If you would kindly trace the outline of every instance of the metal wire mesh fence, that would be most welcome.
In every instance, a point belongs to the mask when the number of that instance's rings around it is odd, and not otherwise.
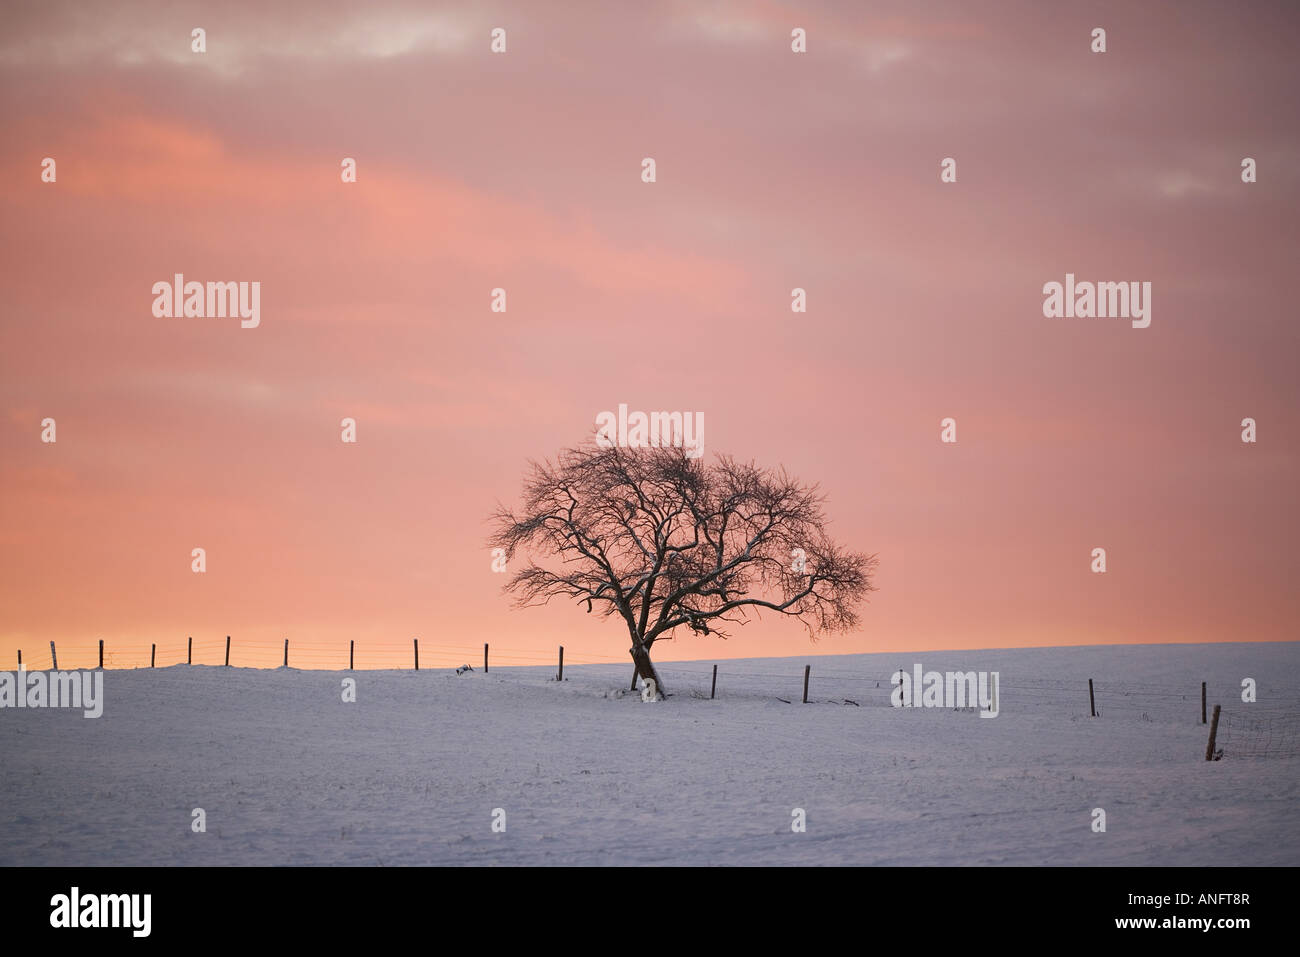
[[[1269,758],[1294,757],[1300,754],[1300,714],[1273,713],[1247,714],[1235,712],[1222,712],[1219,717],[1215,742],[1214,760],[1226,757]]]

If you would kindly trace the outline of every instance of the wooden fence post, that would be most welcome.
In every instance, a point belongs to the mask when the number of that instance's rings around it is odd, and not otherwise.
[[[1206,682],[1203,681],[1201,690],[1202,716],[1202,725],[1206,724]]]
[[[229,663],[231,640],[230,636],[228,634],[226,642],[225,665],[227,667],[229,667]]]
[[[556,681],[563,681],[563,660],[564,650],[563,646],[559,646],[559,666]]]
[[[710,700],[714,699],[716,690],[717,668],[716,663],[713,667],[712,682]]]
[[[810,665],[806,665],[805,668],[802,703],[807,703],[808,697],[808,691],[810,671]]]
[[[287,667],[288,665],[288,654],[289,640],[286,638],[284,642],[284,666]]]
[[[419,670],[418,655],[418,638],[413,639],[414,645],[414,667],[417,672]]]
[[[354,652],[355,640],[350,640],[349,665],[349,670],[354,670]]]
[[[1219,720],[1221,706],[1216,704],[1213,713],[1206,753],[1206,761],[1213,761],[1214,748]]]
[[[484,673],[488,673],[489,661],[489,645],[485,641],[484,646]]]
[[[50,646],[52,661],[52,670],[58,670],[55,643],[52,639],[50,642]]]
[[[1093,679],[1089,678],[1089,683],[1090,707],[1092,717],[1096,717],[1095,702],[1093,683]]]
[[[155,667],[156,653],[156,643],[151,644],[151,663],[150,667],[153,668]]]
[[[187,647],[187,665],[192,665],[192,636],[188,636]]]
[[[103,668],[103,648],[104,644],[103,639],[99,639],[98,643],[99,657],[99,662],[98,666],[101,671]]]

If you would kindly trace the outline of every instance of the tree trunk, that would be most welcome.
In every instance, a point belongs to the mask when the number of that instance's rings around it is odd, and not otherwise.
[[[637,641],[630,650],[634,661],[635,673],[643,679],[648,679],[654,681],[654,686],[660,695],[666,695],[666,690],[649,655],[648,648]]]

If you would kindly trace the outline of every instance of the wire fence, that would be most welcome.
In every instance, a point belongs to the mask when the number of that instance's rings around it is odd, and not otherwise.
[[[1216,734],[1211,750],[1217,743],[1217,749],[1212,757],[1217,760],[1223,757],[1294,757],[1300,754],[1300,715],[1269,713],[1246,714],[1235,712],[1224,712],[1219,717]]]
[[[56,646],[53,653],[47,648],[35,654],[18,650],[13,665],[21,664],[28,670],[75,669],[133,669],[190,664],[264,669],[287,666],[301,670],[384,670],[415,669],[417,662],[420,669],[454,668],[467,663],[479,668],[483,662],[484,646],[419,640],[370,639],[326,648],[318,643],[286,644],[273,640],[206,638],[159,644],[106,644],[102,647],[67,649]],[[515,668],[556,663],[556,655],[529,649],[491,647],[490,665]],[[620,663],[631,664],[630,658],[588,654],[566,658],[566,665]]]
[[[1091,717],[1095,706],[1096,718],[1126,718],[1155,721],[1175,718],[1203,723],[1201,683],[1181,688],[1171,684],[1111,681],[1097,682],[1090,697],[1088,678],[1047,678],[1028,676],[1010,676],[1000,673],[997,700],[999,710],[1024,712],[1049,711]],[[846,703],[864,707],[894,707],[898,673],[868,675],[818,672],[816,663],[812,664],[809,703]],[[772,687],[779,682],[800,701],[802,673],[759,672],[747,670],[718,671],[719,694],[724,683],[729,691],[742,690],[748,686]],[[675,692],[709,697],[712,670],[680,666],[670,662],[656,667]],[[1300,710],[1300,697],[1270,698],[1268,705],[1251,705],[1261,715],[1288,715]],[[1235,699],[1241,689],[1233,684],[1214,685],[1206,682],[1204,701]]]
[[[348,670],[447,669],[468,665],[475,670],[501,668],[560,669],[560,654],[565,668],[601,666],[595,676],[636,688],[630,656],[544,652],[538,649],[437,641],[369,639],[326,647],[316,642],[301,643],[220,637],[194,639],[162,644],[104,645],[67,654],[46,652],[23,657],[22,664],[29,670],[61,668],[133,669],[191,664],[266,669],[286,666],[301,670]],[[1236,700],[1241,688],[1229,683],[1178,684],[1017,674],[999,673],[994,706],[1002,713],[1048,713],[1075,717],[1206,724],[1207,701]],[[844,672],[842,663],[812,660],[805,700],[805,670],[756,669],[749,663],[664,662],[655,664],[668,694],[701,698],[757,698],[869,708],[895,708],[898,671],[878,674]],[[1270,697],[1266,704],[1250,704],[1250,714],[1226,713],[1219,734],[1221,745],[1236,754],[1296,755],[1300,729],[1300,697]],[[958,710],[975,711],[988,704],[973,700]]]

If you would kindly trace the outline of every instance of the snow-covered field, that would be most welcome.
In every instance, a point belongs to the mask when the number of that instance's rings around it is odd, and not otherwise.
[[[648,704],[627,691],[631,665],[566,666],[564,683],[555,683],[553,667],[478,671],[263,671],[202,666],[106,672],[104,716],[89,721],[78,711],[0,709],[0,865],[207,864],[706,864],[893,865],[945,864],[1300,865],[1300,758],[1204,758],[1208,730],[1200,722],[1200,681],[1209,681],[1209,701],[1235,713],[1300,712],[1300,647],[1297,643],[1072,648],[817,657],[720,662],[717,700],[708,700],[711,662],[663,664],[670,699]],[[1000,671],[1000,715],[992,720],[966,711],[889,708],[889,674],[917,662],[929,669]],[[1259,703],[1241,704],[1241,679],[1258,681]],[[809,705],[800,704],[804,663],[813,664]],[[1099,718],[1089,718],[1087,678],[1095,678]],[[342,702],[342,680],[356,678],[357,703]],[[791,831],[794,808],[806,810],[807,832]],[[190,829],[195,807],[206,812],[206,834]],[[1106,833],[1092,831],[1094,807],[1106,811]],[[505,811],[505,833],[491,830],[495,808]]]

